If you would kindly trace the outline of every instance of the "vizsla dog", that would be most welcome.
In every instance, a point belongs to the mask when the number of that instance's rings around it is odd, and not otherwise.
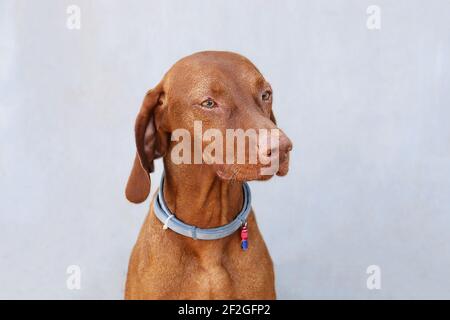
[[[246,180],[266,180],[276,174],[280,176],[287,174],[291,142],[283,132],[276,127],[272,109],[272,89],[258,70],[249,60],[238,54],[227,52],[208,51],[194,54],[178,61],[165,75],[160,83],[146,94],[135,124],[135,134],[137,153],[126,189],[127,199],[135,203],[144,202],[150,193],[150,174],[154,168],[153,160],[163,156],[164,170],[164,179],[159,192],[154,198],[130,258],[125,294],[126,299],[275,299],[274,274],[272,261],[257,224],[249,203],[250,195]],[[181,139],[174,139],[176,130],[181,129],[195,137],[195,121],[200,121],[204,132],[211,128],[224,135],[228,129],[278,130],[278,142],[271,137],[267,143],[245,144],[272,160],[277,160],[279,164],[276,171],[269,174],[262,174],[263,163],[217,161],[212,163],[206,159],[192,163],[173,161],[174,151]],[[188,151],[195,152],[194,141],[183,141],[188,143]],[[231,160],[235,160],[238,147],[232,147],[234,154]],[[199,141],[202,147],[206,147],[205,139]],[[230,148],[224,148],[224,152],[230,152]]]

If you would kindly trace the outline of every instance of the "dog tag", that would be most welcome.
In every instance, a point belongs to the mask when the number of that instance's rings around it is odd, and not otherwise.
[[[248,236],[247,223],[245,223],[241,230],[241,247],[243,250],[247,250],[248,248]]]

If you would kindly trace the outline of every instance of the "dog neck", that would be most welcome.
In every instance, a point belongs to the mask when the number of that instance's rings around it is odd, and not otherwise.
[[[227,224],[233,220],[242,208],[243,204],[243,187],[242,182],[221,180],[215,173],[210,166],[204,165],[174,165],[164,161],[165,172],[164,191],[164,198],[168,207],[175,215],[179,219],[187,224],[194,225],[200,228],[209,228],[218,227]]]

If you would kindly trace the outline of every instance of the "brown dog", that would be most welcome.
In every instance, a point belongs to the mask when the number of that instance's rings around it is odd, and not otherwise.
[[[171,137],[175,129],[186,128],[194,137],[194,121],[202,120],[203,130],[214,128],[224,133],[228,129],[276,129],[275,121],[272,111],[272,89],[257,69],[248,59],[237,54],[228,52],[200,52],[182,59],[173,66],[158,85],[147,93],[136,120],[135,131],[137,154],[126,188],[126,196],[131,202],[140,203],[148,197],[150,190],[150,174],[153,170],[153,159],[163,156],[165,173],[164,197],[168,207],[179,220],[199,228],[211,228],[225,225],[234,219],[243,206],[243,181],[268,179],[272,175],[261,175],[262,164],[208,164],[203,161],[199,164],[175,164],[171,159],[171,152],[176,144]],[[249,248],[246,252],[240,248],[241,239],[238,231],[226,237],[215,240],[196,240],[162,228],[162,224],[154,214],[153,199],[149,213],[141,230],[130,259],[125,294],[125,299],[275,299],[273,265],[252,211],[248,218]],[[254,145],[267,156],[278,153],[280,165],[276,175],[285,175],[288,170],[289,152],[293,146],[283,132],[279,131],[279,144]]]

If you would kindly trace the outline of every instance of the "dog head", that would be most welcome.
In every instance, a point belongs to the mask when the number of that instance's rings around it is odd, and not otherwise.
[[[202,166],[202,170],[212,170],[220,179],[241,181],[256,180],[266,180],[276,174],[281,176],[287,174],[289,163],[289,152],[292,148],[292,144],[288,137],[277,127],[272,108],[272,88],[253,64],[242,56],[234,53],[209,51],[194,54],[178,61],[166,74],[160,83],[146,94],[135,124],[135,134],[137,153],[131,174],[127,184],[126,195],[130,201],[138,203],[146,199],[150,191],[150,172],[154,170],[153,160],[161,156],[171,157],[173,163],[190,164],[196,166]]]

